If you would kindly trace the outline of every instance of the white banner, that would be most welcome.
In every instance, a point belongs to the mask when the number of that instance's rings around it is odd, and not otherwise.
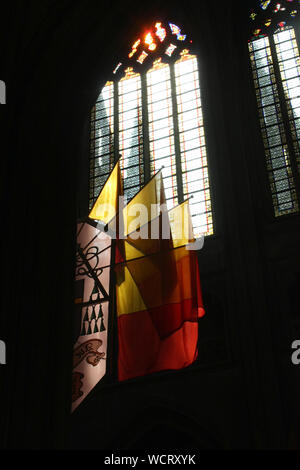
[[[106,373],[108,320],[109,308],[109,294],[111,249],[111,240],[110,236],[87,223],[78,224],[76,272],[76,279],[75,284],[76,288],[75,303],[73,365],[72,388],[72,411],[80,404]]]

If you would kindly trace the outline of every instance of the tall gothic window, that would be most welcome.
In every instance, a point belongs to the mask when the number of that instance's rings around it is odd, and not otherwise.
[[[249,44],[250,57],[258,106],[260,123],[264,145],[269,182],[275,216],[299,213],[299,204],[300,188],[299,183],[300,161],[300,61],[298,45],[297,17],[299,2],[295,0],[278,1],[257,1],[258,7],[250,13],[251,30]]]
[[[202,108],[198,58],[193,50],[192,43],[177,25],[171,23],[164,25],[158,21],[152,30],[135,42],[126,59],[119,63],[101,92],[91,113],[90,180],[89,202],[91,207],[96,199],[114,164],[120,155],[125,197],[130,200],[149,179],[162,167],[167,203],[169,209],[190,197],[190,206],[195,236],[213,234],[213,221],[207,155]]]

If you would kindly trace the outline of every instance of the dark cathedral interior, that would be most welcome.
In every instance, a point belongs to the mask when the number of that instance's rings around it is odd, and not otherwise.
[[[292,25],[300,47],[300,16],[290,14],[300,8],[299,1],[273,1],[263,9],[259,0],[215,2],[199,1],[105,2],[97,0],[14,0],[1,7],[0,79],[6,84],[6,103],[0,107],[1,131],[2,280],[0,338],[6,345],[6,363],[0,365],[1,381],[0,448],[5,449],[87,449],[125,451],[164,449],[225,450],[300,449],[300,366],[292,361],[292,344],[300,338],[300,216],[300,159],[292,136],[288,135],[286,144],[290,151],[289,179],[295,210],[281,214],[274,212],[275,183],[270,180],[248,46],[256,27],[253,12]],[[192,39],[201,69],[201,92],[210,175],[214,226],[214,234],[207,237],[198,255],[205,316],[199,320],[198,356],[194,364],[180,370],[167,370],[121,382],[114,377],[99,383],[75,411],[71,413],[75,251],[76,247],[76,220],[88,216],[89,172],[89,120],[92,107],[115,66],[126,56],[136,38],[158,21],[175,23]],[[287,111],[282,118],[282,128],[289,129],[289,115]],[[284,90],[279,89],[280,100],[285,100]]]

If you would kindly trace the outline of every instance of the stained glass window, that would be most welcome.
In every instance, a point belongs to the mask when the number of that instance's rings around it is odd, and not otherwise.
[[[107,82],[91,112],[91,128],[90,151],[90,200],[94,200],[96,193],[97,195],[105,182],[110,172],[114,159],[114,109],[113,90],[114,86],[112,82]]]
[[[288,2],[261,2],[261,8],[267,10],[265,14],[273,17],[266,19],[258,13],[252,19],[255,27],[251,26],[252,36],[249,41],[249,49],[259,114],[259,118],[265,151],[267,169],[275,216],[298,213],[299,209],[300,131],[300,62],[299,53],[294,26],[286,25],[288,17],[293,17],[293,0]],[[260,28],[260,34],[256,33]]]
[[[142,114],[141,91],[141,79],[139,74],[135,74],[129,69],[124,77],[118,82],[119,106],[119,152],[124,157],[120,160],[124,186],[124,190],[128,198],[132,198],[143,183],[143,163],[141,158],[143,154],[142,135]]]
[[[201,99],[198,59],[191,49],[191,43],[182,32],[180,27],[172,23],[165,25],[161,22],[157,22],[152,30],[136,40],[133,44],[127,58],[116,66],[112,73],[111,79],[104,87],[91,114],[90,200],[91,208],[116,160],[121,156],[121,167],[123,174],[125,196],[129,201],[155,173],[162,168],[167,204],[171,208],[192,196],[190,200],[191,213],[196,236],[213,234],[213,221],[206,147]]]
[[[196,56],[190,55],[187,51],[183,51],[180,59],[175,62],[176,91],[177,99],[181,161],[181,166],[184,198],[194,195],[190,202],[190,206],[194,229],[197,233],[201,233],[204,228],[210,232],[213,228],[209,182],[204,127],[200,93],[198,65]]]
[[[300,143],[300,61],[299,52],[295,36],[295,32],[293,28],[289,28],[278,32],[274,34],[274,40],[276,47],[277,58],[284,92],[286,105],[288,112],[289,121],[293,143],[293,147],[299,169],[300,169],[300,159],[299,155]]]
[[[168,64],[163,64],[159,59],[148,72],[147,77],[148,110],[149,120],[149,131],[151,175],[155,174],[162,166],[167,203],[170,208],[178,203],[178,199],[176,177],[176,166],[174,137],[173,114],[171,91],[170,70]]]

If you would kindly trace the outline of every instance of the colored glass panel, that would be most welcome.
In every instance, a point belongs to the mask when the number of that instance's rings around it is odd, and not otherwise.
[[[152,51],[156,49],[156,44],[155,44],[152,36],[151,33],[149,33],[145,36],[145,40],[144,41],[147,46],[148,44],[148,49]]]
[[[129,53],[128,57],[131,58],[135,53],[136,52],[139,45],[141,41],[139,38],[133,45],[132,47],[132,51]]]
[[[170,57],[171,57],[174,51],[174,50],[178,47],[172,44],[170,44],[166,50],[165,53],[167,55]]]
[[[155,24],[156,30],[156,32],[155,33],[156,35],[160,40],[162,43],[166,36],[166,32],[165,28],[162,28],[160,22],[159,22]]]
[[[143,64],[144,60],[147,58],[148,54],[144,51],[143,51],[138,58],[137,61],[138,62],[141,64]]]
[[[264,10],[267,8],[270,3],[271,0],[266,0],[268,1],[261,1],[260,4],[261,8]]]
[[[277,13],[279,11],[284,11],[285,9],[286,8],[282,7],[280,3],[277,3],[273,11],[275,12],[273,13]]]
[[[169,24],[170,28],[172,32],[172,34],[176,34],[174,35],[180,34],[181,31],[179,27],[174,24],[170,23]]]
[[[121,67],[122,63],[118,63],[118,64],[114,70],[113,73],[116,74],[117,70]]]
[[[182,35],[181,33],[181,29],[177,26],[175,24],[169,23],[170,28],[172,32],[172,34],[176,35],[178,40],[183,41],[186,39],[186,35]]]

